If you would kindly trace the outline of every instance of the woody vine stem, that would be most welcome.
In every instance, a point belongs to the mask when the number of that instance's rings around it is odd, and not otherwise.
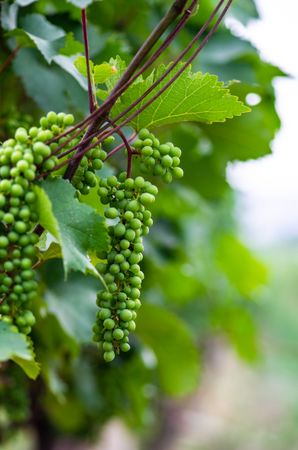
[[[208,19],[191,41],[160,78],[156,80],[146,92],[113,120],[114,124],[112,128],[108,119],[110,111],[117,100],[125,91],[147,68],[151,66],[160,55],[167,48],[189,19],[197,5],[198,0],[193,0],[190,6],[186,8],[187,0],[176,0],[167,13],[143,44],[104,103],[100,107],[96,107],[89,64],[89,55],[86,10],[82,10],[82,23],[87,69],[89,105],[90,115],[82,121],[62,135],[55,137],[51,142],[65,136],[69,138],[55,150],[59,151],[75,137],[81,134],[83,129],[87,129],[80,143],[68,150],[67,154],[75,152],[72,158],[56,166],[53,170],[66,165],[68,166],[64,175],[65,179],[72,180],[83,156],[91,149],[113,134],[119,132],[121,128],[147,108],[153,102],[170,86],[174,83],[192,62],[207,43],[209,39],[215,32],[223,19],[233,0],[229,0],[224,7],[219,17],[207,33],[202,42],[194,52],[188,57],[186,61],[176,74],[150,99],[121,123],[115,126],[117,122],[128,114],[162,82],[175,68],[195,45],[208,28],[221,8],[225,4],[225,0],[219,2]],[[145,63],[139,68],[164,32],[176,19],[183,11],[183,15],[170,34]],[[131,162],[132,154],[128,150],[129,167],[131,172]],[[90,143],[96,137],[96,144]],[[124,146],[128,149],[126,142]],[[117,151],[124,147],[121,146]]]

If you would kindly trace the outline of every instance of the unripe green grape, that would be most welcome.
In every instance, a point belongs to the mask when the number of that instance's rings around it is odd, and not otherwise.
[[[125,261],[121,263],[120,266],[122,272],[126,272],[128,269],[129,271],[130,265],[127,261]]]
[[[105,217],[112,219],[114,219],[118,217],[119,213],[116,208],[110,207],[105,210]]]
[[[124,219],[127,221],[131,221],[134,217],[134,213],[131,211],[126,211],[124,214]]]
[[[14,221],[14,215],[11,213],[8,213],[4,214],[4,215],[2,219],[3,222],[7,224],[12,224]]]
[[[111,317],[111,312],[110,310],[106,308],[103,308],[99,311],[98,316],[101,320],[105,320]]]
[[[112,136],[107,137],[103,142],[105,145],[109,145],[113,143],[115,141],[115,137],[111,135]]]
[[[102,346],[104,351],[109,352],[109,351],[113,351],[113,344],[110,342],[103,342],[103,346]]]
[[[143,141],[140,139],[136,139],[133,143],[134,148],[136,149],[140,149],[143,145]]]
[[[14,223],[14,228],[17,233],[22,234],[26,232],[27,230],[27,226],[25,222],[21,221],[18,221]]]
[[[110,362],[114,360],[115,356],[115,352],[113,351],[107,351],[109,352],[104,352],[103,356],[105,361],[108,362]]]
[[[124,336],[124,333],[122,329],[118,328],[117,328],[113,331],[113,335],[114,339],[118,340],[122,340]]]
[[[128,322],[128,330],[131,331],[135,331],[136,327],[136,324],[134,320],[132,320]]]
[[[125,309],[120,312],[120,319],[125,322],[127,322],[131,320],[132,318],[132,314],[130,310],[126,309]]]
[[[163,167],[168,168],[172,166],[173,160],[170,155],[166,155],[161,158],[161,163]]]
[[[166,183],[171,183],[173,179],[173,177],[171,173],[170,172],[166,172],[163,176],[163,181]]]
[[[184,174],[183,169],[179,167],[174,167],[173,169],[173,173],[172,171],[174,177],[178,179],[182,178]]]
[[[154,195],[153,195],[149,193],[145,193],[141,194],[140,198],[140,202],[144,205],[148,205],[154,202],[155,200],[155,199]]]
[[[101,159],[94,159],[92,162],[92,166],[94,170],[98,170],[102,169],[103,165],[103,163]]]
[[[131,242],[135,239],[135,231],[132,229],[127,229],[125,235],[125,239],[126,239]]]
[[[10,167],[8,166],[2,166],[0,169],[0,176],[3,178],[8,178],[10,174]]]
[[[0,192],[9,192],[11,188],[11,182],[9,180],[5,179],[0,181]]]
[[[130,345],[127,343],[121,343],[120,346],[121,351],[126,352],[128,352],[130,349]]]
[[[120,272],[120,268],[118,264],[112,264],[109,269],[110,273],[112,273],[114,275],[119,273]]]
[[[149,130],[148,130],[144,128],[140,130],[139,133],[139,137],[142,141],[143,140],[147,139],[150,135],[150,134]]]
[[[73,124],[74,122],[74,116],[71,114],[66,114],[63,119],[63,123],[65,126],[69,126]]]
[[[133,200],[129,202],[126,209],[129,211],[135,212],[138,211],[139,207],[139,204],[137,200]]]
[[[9,241],[7,237],[5,236],[0,236],[0,248],[5,248],[9,245]]]
[[[111,330],[115,328],[115,321],[112,319],[109,318],[105,319],[103,323],[105,329],[106,328],[107,330]]]
[[[119,223],[115,226],[114,231],[115,236],[120,237],[124,235],[126,231],[126,228],[124,224],[120,223]]]
[[[176,157],[173,157],[172,161],[173,160],[172,166],[174,167],[178,167],[180,164],[180,158]]]
[[[130,242],[126,239],[122,239],[120,242],[120,247],[124,250],[129,248],[130,244]]]
[[[21,127],[17,129],[15,133],[15,138],[18,142],[22,143],[26,143],[28,139],[27,129]]]
[[[147,145],[148,146],[143,147],[141,150],[141,155],[145,157],[150,157],[154,152],[153,148],[152,147]]]

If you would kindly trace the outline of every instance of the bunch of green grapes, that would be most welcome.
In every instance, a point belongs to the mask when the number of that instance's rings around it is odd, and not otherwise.
[[[45,143],[64,131],[66,127],[72,124],[74,119],[72,115],[51,112],[40,119],[40,127],[31,127],[28,131],[24,128],[18,128],[13,139],[6,140],[0,147],[0,174],[1,178],[0,185],[0,319],[11,324],[25,334],[29,334],[35,322],[35,318],[30,310],[30,302],[36,297],[38,284],[35,279],[34,266],[36,259],[35,245],[39,238],[34,232],[34,227],[38,222],[38,217],[36,205],[36,195],[34,191],[34,185],[39,168],[43,170],[48,170],[54,167],[57,161],[56,156],[52,155],[53,148]]]
[[[93,329],[95,341],[100,342],[102,346],[104,359],[108,362],[115,358],[115,354],[121,351],[126,352],[130,349],[129,340],[129,331],[135,331],[137,312],[141,305],[140,298],[140,290],[144,275],[139,265],[143,258],[144,249],[142,237],[148,233],[153,221],[148,207],[155,201],[155,197],[158,191],[157,187],[139,176],[134,179],[125,177],[127,173],[123,172],[117,177],[113,176],[100,180],[98,192],[101,202],[107,206],[105,210],[105,217],[111,221],[109,228],[110,247],[109,252],[97,256],[104,261],[96,265],[97,270],[102,274],[108,290],[99,292],[97,303],[99,307],[96,324]]]
[[[83,195],[87,195],[92,187],[95,187],[97,183],[96,171],[101,169],[103,166],[103,161],[106,159],[107,153],[99,146],[92,149],[87,152],[82,159],[78,168],[72,180],[72,183],[77,190]]]
[[[169,183],[175,178],[180,179],[183,175],[183,170],[180,166],[181,149],[170,142],[164,144],[160,144],[160,141],[151,133],[146,129],[141,129],[138,135],[138,139],[133,144],[134,148],[140,152],[140,169],[142,173],[152,175],[161,176],[164,182]]]
[[[104,161],[106,160],[107,154],[105,148],[109,147],[111,143],[113,143],[115,139],[113,136],[109,136],[108,138],[104,140],[102,144],[99,144],[93,148],[88,151],[83,157],[80,162],[80,164],[73,178],[72,179],[72,183],[77,190],[83,195],[86,195],[91,191],[89,190],[97,185],[97,177],[96,172],[102,169]],[[95,137],[92,142],[93,145],[96,144],[97,139]]]

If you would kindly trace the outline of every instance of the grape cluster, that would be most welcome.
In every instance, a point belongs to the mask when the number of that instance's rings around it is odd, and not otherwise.
[[[72,179],[72,183],[77,190],[83,195],[88,195],[90,188],[94,188],[97,184],[97,178],[96,171],[101,170],[104,162],[107,156],[107,152],[105,150],[115,140],[114,136],[110,136],[104,140],[103,143],[93,147],[97,140],[95,137],[92,141],[92,147],[83,157],[80,162],[80,164],[73,178]]]
[[[173,178],[181,178],[183,175],[183,170],[180,166],[181,149],[175,146],[170,142],[164,144],[160,144],[160,141],[151,133],[146,129],[141,129],[138,135],[138,139],[133,144],[134,148],[140,153],[140,169],[142,173],[152,175],[161,176],[164,182],[168,183],[172,182]]]
[[[101,169],[103,166],[103,162],[108,154],[99,146],[92,149],[87,152],[82,159],[78,168],[72,180],[72,183],[77,190],[83,195],[87,195],[92,187],[95,187],[97,183],[96,171]]]
[[[52,148],[45,143],[55,135],[60,133],[73,122],[73,116],[60,113],[49,112],[46,117],[40,118],[40,127],[31,127],[28,132],[25,128],[18,128],[13,139],[6,140],[0,147],[0,288],[0,319],[15,326],[23,333],[28,334],[35,322],[35,318],[29,308],[31,300],[36,296],[38,286],[35,277],[33,267],[36,261],[35,246],[39,238],[32,230],[38,221],[38,216],[36,208],[36,195],[34,191],[34,182],[36,178],[38,167],[48,170],[56,165],[56,156],[51,156]]]
[[[118,178],[113,176],[100,180],[98,192],[102,204],[106,205],[105,216],[110,222],[109,230],[110,246],[109,252],[97,255],[103,261],[96,265],[97,270],[102,274],[108,290],[99,292],[97,302],[99,309],[96,323],[93,329],[94,333],[94,341],[102,343],[103,355],[106,362],[113,361],[115,354],[121,351],[126,352],[130,349],[129,340],[129,332],[134,331],[136,326],[135,322],[137,311],[141,307],[140,296],[140,289],[144,276],[139,264],[143,258],[143,246],[142,237],[148,233],[153,221],[148,207],[155,201],[155,197],[158,191],[157,187],[139,176],[134,179],[126,177],[126,173],[122,172]]]

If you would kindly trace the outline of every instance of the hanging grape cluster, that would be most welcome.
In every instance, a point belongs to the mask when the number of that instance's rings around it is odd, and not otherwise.
[[[18,128],[13,139],[6,140],[0,148],[0,319],[12,325],[13,329],[29,335],[35,320],[30,308],[30,304],[37,294],[38,285],[34,273],[34,267],[37,261],[35,245],[39,238],[34,229],[39,220],[37,211],[34,184],[41,173],[54,177],[63,175],[61,160],[67,162],[83,136],[79,133],[71,137],[64,133],[74,120],[71,114],[50,112],[41,118],[39,127],[31,127],[28,131],[24,128]],[[140,291],[144,275],[140,266],[143,256],[143,236],[147,235],[153,222],[149,208],[154,201],[158,191],[157,187],[140,176],[133,178],[123,172],[117,177],[100,178],[98,173],[107,157],[106,149],[115,138],[111,136],[98,146],[95,137],[91,143],[92,147],[83,157],[72,181],[78,192],[84,195],[97,186],[100,201],[105,207],[105,216],[108,220],[110,243],[109,251],[97,255],[100,261],[96,267],[103,277],[106,289],[98,293],[97,302],[99,309],[94,330],[94,340],[102,345],[104,360],[111,362],[120,351],[126,352],[130,349],[129,333],[135,330],[137,313],[141,305]],[[146,129],[142,129],[133,144],[132,155],[138,155],[141,171],[145,174],[159,176],[167,183],[184,175],[180,166],[181,150],[171,143],[161,144],[157,138]]]
[[[33,268],[36,261],[35,245],[40,237],[32,231],[38,222],[38,216],[36,206],[36,195],[34,191],[34,183],[39,169],[47,171],[54,167],[57,162],[57,158],[51,154],[57,144],[48,146],[45,142],[62,133],[74,120],[73,116],[69,114],[49,112],[46,117],[40,118],[40,127],[31,127],[28,132],[25,128],[18,128],[13,139],[6,140],[0,147],[0,174],[1,178],[0,185],[0,319],[11,324],[24,334],[29,334],[35,322],[34,316],[30,310],[30,303],[36,296],[38,287]]]
[[[183,170],[180,166],[181,149],[170,142],[164,144],[160,144],[160,141],[151,133],[146,129],[141,129],[138,135],[138,138],[133,145],[140,154],[140,169],[143,174],[147,174],[161,176],[164,182],[168,183],[172,182],[173,178],[180,179],[183,175]]]
[[[129,341],[129,332],[135,330],[136,326],[135,320],[137,316],[137,310],[141,307],[140,296],[140,289],[144,276],[139,264],[142,260],[144,249],[142,239],[148,232],[153,223],[151,213],[148,208],[154,201],[158,191],[157,187],[139,176],[134,179],[126,177],[126,173],[121,173],[118,178],[113,176],[100,180],[98,193],[101,201],[106,206],[105,215],[111,222],[109,227],[110,247],[108,254],[98,254],[100,258],[105,260],[95,266],[103,276],[107,290],[99,292],[97,303],[99,307],[96,324],[94,328],[94,340],[102,344],[104,360],[111,362],[119,351],[127,352],[130,348]]]
[[[83,195],[87,195],[92,187],[95,187],[97,183],[96,171],[101,169],[103,166],[103,162],[106,158],[107,154],[100,145],[88,151],[82,159],[78,168],[72,180],[72,183],[77,190]]]

